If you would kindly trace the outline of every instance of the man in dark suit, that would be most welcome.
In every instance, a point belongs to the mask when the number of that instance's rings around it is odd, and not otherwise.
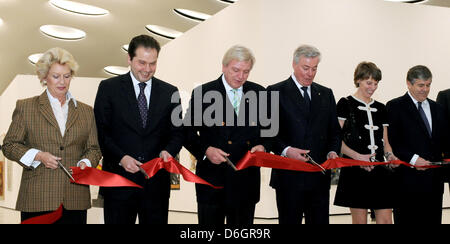
[[[321,57],[318,49],[308,45],[302,45],[295,51],[293,61],[294,74],[286,80],[268,87],[267,91],[279,91],[279,106],[280,130],[274,145],[274,152],[290,158],[307,161],[306,152],[318,163],[322,163],[331,158],[336,158],[341,146],[340,129],[337,118],[335,99],[332,90],[313,82]],[[304,215],[307,224],[329,224],[329,202],[330,174],[301,172],[273,169],[270,184],[276,191],[276,198],[280,224],[301,224]]]
[[[450,120],[450,89],[445,89],[447,90],[440,91],[438,94],[436,101],[437,103],[442,105],[447,114],[447,116]],[[443,169],[444,178],[444,182],[446,182],[450,184],[450,166],[449,168],[448,166]],[[447,155],[446,158],[449,157],[450,157],[450,155]]]
[[[260,170],[257,166],[234,172],[232,167],[226,164],[226,156],[234,165],[248,152],[263,151],[269,147],[267,141],[261,137],[261,127],[258,120],[259,116],[251,113],[258,110],[253,107],[261,102],[260,93],[266,91],[263,87],[247,80],[255,60],[250,50],[241,46],[232,46],[224,56],[222,69],[223,73],[218,79],[202,85],[194,89],[185,118],[186,141],[184,145],[197,159],[196,174],[216,186],[223,186],[223,189],[214,189],[208,186],[196,184],[199,224],[212,225],[223,225],[225,220],[227,224],[253,224],[255,206],[260,198]]]
[[[166,224],[168,220],[168,210],[170,191],[170,174],[166,171],[162,170],[147,181],[139,170],[141,164],[158,157],[165,160],[177,154],[181,148],[183,139],[183,133],[182,128],[173,126],[171,119],[172,110],[181,104],[171,103],[172,96],[178,96],[178,89],[173,86],[154,77],[160,46],[156,40],[146,34],[132,38],[128,51],[128,62],[131,69],[129,73],[102,81],[99,86],[95,102],[94,109],[99,136],[99,141],[103,155],[103,169],[123,176],[143,186],[143,190],[134,188],[101,188],[104,196],[104,213],[105,223],[135,223],[137,214],[139,218],[139,223],[149,223]]]
[[[447,90],[440,91],[438,94],[436,102],[442,105],[446,111],[448,116],[450,116],[450,89],[445,89]]]
[[[401,160],[416,166],[427,166],[434,162],[443,160],[443,153],[449,152],[448,141],[448,120],[444,110],[440,105],[428,98],[432,80],[432,74],[427,67],[419,65],[412,68],[408,71],[406,83],[409,91],[404,95],[388,102],[387,107],[389,122],[388,132],[390,141],[394,154]],[[443,180],[442,169],[413,168],[404,166],[396,168],[398,192],[397,208],[394,209],[394,223],[399,224],[440,224],[442,216]]]

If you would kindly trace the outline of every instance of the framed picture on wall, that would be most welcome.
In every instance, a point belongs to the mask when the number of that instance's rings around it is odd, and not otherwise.
[[[2,156],[0,154],[0,200],[4,200],[5,192],[5,162],[6,161],[2,160]]]

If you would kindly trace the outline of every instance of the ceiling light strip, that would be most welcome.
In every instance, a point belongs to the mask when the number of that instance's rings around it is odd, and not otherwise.
[[[109,13],[109,11],[105,9],[90,5],[77,2],[65,0],[50,0],[49,2],[54,6],[60,9],[71,12],[79,14],[88,15],[92,15],[96,16],[101,15],[105,15]]]

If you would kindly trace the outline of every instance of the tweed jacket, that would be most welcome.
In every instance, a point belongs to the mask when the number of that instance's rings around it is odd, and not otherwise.
[[[84,210],[91,207],[89,186],[73,184],[61,169],[47,169],[42,162],[36,169],[21,164],[20,159],[29,149],[34,148],[62,158],[61,163],[68,169],[76,165],[80,160],[85,158],[91,161],[92,167],[96,167],[101,157],[100,149],[98,144],[97,133],[93,110],[90,106],[78,101],[76,107],[72,99],[69,103],[69,108],[64,137],[62,135],[45,90],[41,95],[22,100],[18,100],[12,118],[12,122],[6,135],[2,149],[5,157],[18,163],[24,167],[16,207],[18,211],[31,212],[52,211],[57,209],[62,202],[66,210]]]

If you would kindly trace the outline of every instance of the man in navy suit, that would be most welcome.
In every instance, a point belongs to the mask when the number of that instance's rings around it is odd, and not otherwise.
[[[426,66],[418,65],[408,71],[406,82],[408,89],[406,94],[390,101],[386,104],[389,120],[389,138],[394,154],[401,160],[416,166],[428,166],[433,162],[437,162],[443,160],[443,155],[448,153],[449,149],[448,135],[449,129],[449,123],[444,109],[438,104],[428,98],[432,81],[431,71]],[[414,168],[400,165],[396,170],[396,175],[398,191],[398,197],[397,206],[394,210],[394,223],[399,224],[440,224],[442,216],[443,172],[440,168],[427,169],[418,167]]]
[[[104,216],[106,224],[135,224],[137,215],[141,224],[167,224],[170,189],[170,176],[167,171],[161,170],[153,177],[148,180],[139,171],[139,166],[148,161],[161,156],[166,161],[177,154],[181,148],[183,139],[182,127],[175,127],[171,120],[172,111],[181,104],[171,102],[172,96],[178,96],[178,89],[171,85],[154,77],[160,46],[156,40],[147,35],[141,35],[133,38],[129,44],[128,55],[128,62],[131,69],[129,73],[102,81],[99,86],[95,102],[94,109],[99,137],[99,142],[103,156],[103,170],[115,173],[123,176],[142,186],[143,189],[125,187],[107,188],[101,188],[104,198]]]
[[[303,45],[296,49],[293,60],[293,74],[286,80],[268,87],[268,91],[279,91],[279,106],[280,130],[274,144],[274,152],[290,158],[307,161],[306,152],[318,163],[322,163],[331,158],[336,158],[341,146],[340,127],[337,119],[335,99],[332,90],[314,82],[315,77],[321,57],[319,50],[313,46]],[[329,203],[330,173],[323,174],[319,172],[312,173],[273,169],[270,184],[276,191],[276,198],[280,224],[301,224],[304,215],[307,224],[329,224]]]
[[[239,225],[253,224],[256,203],[260,200],[260,167],[250,167],[244,170],[236,171],[226,163],[226,156],[235,165],[248,151],[252,152],[270,150],[270,144],[267,139],[262,137],[261,127],[258,105],[265,100],[259,96],[266,91],[262,86],[247,80],[255,61],[253,54],[248,48],[238,45],[230,48],[226,53],[222,61],[222,75],[217,79],[202,85],[194,89],[185,118],[186,140],[184,146],[197,158],[196,174],[212,184],[218,186],[223,186],[223,189],[214,189],[208,186],[196,184],[199,224],[206,225],[223,225],[226,219],[226,224]]]

